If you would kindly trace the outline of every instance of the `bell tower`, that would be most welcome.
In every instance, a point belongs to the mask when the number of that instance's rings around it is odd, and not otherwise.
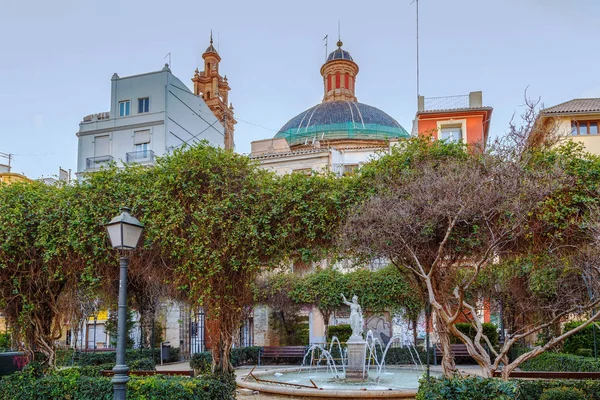
[[[192,81],[194,85],[194,94],[203,98],[205,102],[219,121],[223,124],[225,132],[224,148],[228,150],[233,150],[234,146],[234,126],[237,122],[234,118],[233,105],[228,102],[228,95],[230,87],[226,76],[222,77],[219,73],[219,65],[221,58],[213,45],[212,31],[210,38],[210,44],[202,56],[204,60],[204,71],[199,71],[197,67]]]

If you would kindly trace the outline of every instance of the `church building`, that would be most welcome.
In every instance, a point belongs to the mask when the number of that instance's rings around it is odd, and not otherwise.
[[[320,70],[323,81],[324,93],[322,102],[300,113],[285,123],[273,138],[252,142],[251,158],[259,161],[263,167],[281,174],[293,172],[306,172],[328,170],[340,175],[353,171],[381,150],[404,138],[408,138],[409,134],[396,120],[378,108],[358,102],[355,89],[359,67],[348,52],[342,48],[343,43],[338,41],[336,50],[330,53]]]

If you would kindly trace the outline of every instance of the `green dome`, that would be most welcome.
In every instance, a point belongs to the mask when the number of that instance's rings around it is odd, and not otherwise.
[[[409,137],[408,133],[399,123],[386,113],[374,107],[362,103],[346,101],[334,101],[321,103],[299,114],[286,123],[276,134],[274,138],[284,138],[291,146],[317,140],[341,140],[345,139],[374,140],[386,140]]]

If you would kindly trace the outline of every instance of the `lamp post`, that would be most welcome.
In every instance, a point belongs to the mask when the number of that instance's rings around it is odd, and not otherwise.
[[[120,259],[120,273],[119,288],[118,311],[118,328],[117,341],[116,364],[113,369],[114,375],[112,380],[114,392],[114,400],[126,400],[126,385],[129,379],[127,374],[129,370],[125,362],[126,332],[127,269],[129,264],[129,258],[126,252],[135,249],[141,236],[144,226],[136,218],[131,216],[129,212],[130,208],[122,207],[121,214],[111,220],[106,226],[112,246],[115,249],[122,251]]]

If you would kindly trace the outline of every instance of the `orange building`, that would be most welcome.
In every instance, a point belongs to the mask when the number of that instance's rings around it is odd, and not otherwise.
[[[493,107],[483,107],[482,92],[478,92],[472,92],[468,95],[459,96],[426,98],[419,95],[418,108],[415,119],[416,133],[422,136],[430,136],[438,140],[461,141],[470,145],[485,145],[487,141]]]

